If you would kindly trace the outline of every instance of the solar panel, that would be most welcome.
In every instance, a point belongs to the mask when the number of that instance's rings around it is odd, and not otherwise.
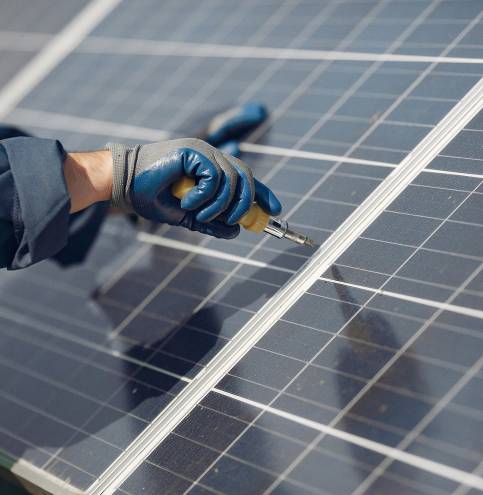
[[[314,259],[312,250],[244,232],[234,241],[221,241],[171,228],[139,233],[121,218],[108,221],[86,265],[65,272],[47,262],[18,273],[1,274],[0,364],[4,378],[0,387],[0,447],[4,467],[51,493],[191,493],[449,493],[483,485],[480,475],[481,370],[480,214],[482,114],[460,127],[458,135],[428,163],[340,256],[317,281],[290,301],[282,318],[267,316],[267,308]],[[241,145],[246,161],[280,196],[290,223],[319,242],[329,241],[367,204],[365,200],[411,160],[414,150],[481,79],[483,63],[481,43],[482,11],[479,1],[326,1],[175,2],[94,0],[90,6],[113,4],[102,22],[6,115],[6,119],[42,135],[59,137],[69,148],[92,148],[115,138],[130,143],[194,134],[212,113],[252,99],[267,103],[272,116]],[[30,34],[55,32],[83,3],[59,9],[50,1],[44,28],[36,27],[14,6],[0,6],[7,27]],[[268,328],[243,354],[239,340],[259,320]],[[210,387],[207,379],[225,356],[236,365]],[[183,397],[204,386],[208,394],[188,407]],[[36,52],[26,38],[0,32],[0,39],[24,39],[26,59]],[[161,433],[163,412],[173,425]]]
[[[376,492],[429,493],[433,488],[452,493],[457,484],[323,434],[304,429],[304,419],[311,419],[448,465],[473,471],[481,458],[481,445],[474,433],[481,429],[481,344],[477,318],[465,313],[465,308],[482,308],[473,282],[481,273],[481,243],[469,232],[441,236],[442,242],[459,242],[477,251],[463,258],[465,251],[431,246],[431,241],[445,224],[471,228],[472,200],[478,201],[480,179],[472,179],[472,188],[458,196],[458,190],[443,188],[441,184],[410,186],[337,262],[272,328],[217,387],[161,445],[160,452],[177,443],[203,443],[211,455],[194,456],[188,474],[198,487],[213,492],[236,493],[245,479],[255,493],[362,493],[370,488]],[[169,470],[183,477],[188,461],[176,463],[177,455],[161,455],[157,452],[146,461],[154,472]],[[429,232],[420,228],[421,207],[431,207],[433,219],[439,208],[446,208]],[[289,412],[298,418],[290,425],[262,408],[267,402],[277,413]],[[385,220],[384,215],[397,211],[408,220],[405,230],[396,220]],[[374,252],[388,263],[384,274],[380,260],[372,266]],[[441,154],[448,153],[463,137],[465,129]],[[303,342],[298,346],[293,346],[289,336],[297,335]],[[407,245],[411,232],[424,236]],[[243,399],[260,401],[258,411]],[[421,187],[425,193],[420,206],[416,195]],[[448,207],[438,195],[432,201],[432,192],[451,200]],[[266,390],[254,396],[253,383]],[[396,225],[395,233],[406,241],[395,239],[390,225]],[[386,244],[387,253],[378,252],[381,241]],[[185,458],[188,447],[177,451]],[[231,421],[237,425],[227,432]],[[468,126],[478,132],[473,122]],[[310,348],[300,347],[310,341]],[[380,464],[385,471],[375,471]]]
[[[1,6],[2,12],[0,20],[0,58],[2,66],[0,77],[0,85],[4,85],[47,43],[53,34],[62,28],[64,24],[70,20],[86,2],[82,0],[67,3],[56,0],[42,0],[33,5],[29,2],[24,1],[14,2],[3,2]],[[51,14],[54,9],[57,15]]]

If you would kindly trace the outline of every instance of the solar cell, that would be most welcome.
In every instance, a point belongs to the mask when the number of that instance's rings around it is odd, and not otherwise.
[[[136,495],[140,493],[362,493],[370,488],[384,492],[418,493],[453,492],[456,481],[377,450],[384,445],[470,473],[479,467],[481,448],[472,432],[481,428],[481,406],[474,400],[481,385],[479,332],[481,301],[480,202],[481,116],[475,118],[427,167],[445,174],[423,171],[336,262],[293,306],[120,486],[117,493]],[[483,64],[390,58],[397,54],[482,58],[478,40],[483,12],[478,1],[363,1],[211,2],[140,0],[122,3],[9,114],[7,119],[44,135],[60,137],[69,148],[90,148],[124,134],[124,142],[151,141],[159,128],[173,136],[188,134],[213,111],[255,98],[271,109],[271,119],[247,140],[245,158],[280,195],[291,224],[323,243],[480,79]],[[93,494],[111,464],[199,374],[304,264],[313,252],[247,233],[229,243],[167,228],[150,237],[137,237],[131,226],[116,220],[108,223],[86,266],[65,273],[47,263],[2,278],[0,367],[7,378],[1,387],[0,449],[14,460],[21,458],[75,487]],[[306,49],[365,53],[366,60],[349,60],[307,59]],[[326,426],[377,442],[378,447],[369,448],[317,429]],[[18,19],[18,30],[31,31],[30,18],[2,5],[2,19]],[[64,7],[43,30],[54,33],[71,13]],[[210,44],[208,54],[186,53],[183,43]],[[273,52],[241,53],[238,47],[275,48]],[[251,142],[262,146],[250,153]],[[302,152],[321,154],[308,159]],[[116,124],[130,124],[123,132]],[[291,58],[284,49],[296,50]]]

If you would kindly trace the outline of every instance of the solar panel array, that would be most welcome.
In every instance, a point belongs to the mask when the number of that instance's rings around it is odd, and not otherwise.
[[[482,120],[480,113],[428,166],[188,415],[118,489],[121,494],[287,493],[465,493],[455,480],[436,475],[336,436],[340,430],[468,473],[481,470],[482,373],[481,368],[481,204]],[[9,114],[8,120],[42,135],[59,137],[69,148],[92,148],[116,138],[128,143],[195,133],[212,113],[252,99],[266,103],[272,118],[246,141],[244,158],[279,195],[291,225],[323,243],[482,77],[483,63],[448,62],[448,57],[483,59],[481,2],[475,1],[330,1],[162,2],[138,0],[123,2]],[[135,229],[122,218],[109,220],[85,266],[63,271],[48,261],[20,273],[2,273],[0,311],[0,449],[12,463],[20,458],[76,488],[87,491],[105,471],[311,256],[311,250],[246,232],[229,243],[162,226],[154,236],[138,237]],[[1,28],[13,40],[23,39],[10,31],[38,32],[15,6],[0,6]],[[45,33],[57,30],[68,15],[49,0]],[[353,60],[309,60],[305,50],[331,50],[353,54]],[[266,52],[235,53],[240,47],[275,48],[277,54],[265,60]],[[185,54],[187,44],[211,44],[206,55]],[[316,425],[334,428],[330,435]],[[387,54],[385,62],[372,55]],[[442,57],[421,61],[418,56]],[[398,55],[415,56],[402,62]]]
[[[148,471],[154,479],[161,472],[171,471],[196,483],[189,493],[221,493],[338,493],[409,493],[454,492],[458,484],[410,467],[305,426],[304,417],[470,472],[481,466],[481,420],[482,360],[479,318],[465,314],[465,308],[481,309],[481,295],[477,286],[481,277],[483,244],[478,237],[481,179],[466,179],[457,186],[454,178],[445,188],[440,176],[422,173],[368,230],[259,342],[218,386],[170,436],[125,485],[127,494]],[[468,131],[464,130],[436,160],[452,153]],[[278,410],[274,414],[245,403],[243,399],[255,400]],[[288,411],[300,419],[291,423],[276,413]],[[481,114],[467,128],[481,133]],[[383,465],[386,472],[371,474],[378,465]],[[224,396],[221,390],[239,396],[239,400]],[[481,135],[474,141],[481,147]],[[471,157],[481,160],[482,152]],[[443,229],[459,229],[457,234]],[[461,155],[469,153],[466,145]],[[187,452],[196,452],[192,459]]]

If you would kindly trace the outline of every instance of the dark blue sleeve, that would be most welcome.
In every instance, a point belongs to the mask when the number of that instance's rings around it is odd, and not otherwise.
[[[28,137],[18,137],[0,141],[0,267],[11,269],[23,268],[56,254],[66,246],[69,233],[69,218],[70,200],[64,179],[63,168],[65,152],[59,141]]]

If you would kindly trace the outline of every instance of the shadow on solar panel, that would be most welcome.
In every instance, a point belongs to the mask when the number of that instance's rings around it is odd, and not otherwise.
[[[163,278],[174,262],[165,248],[155,248],[106,292],[97,293],[96,269],[77,268],[72,271],[60,271],[52,263],[24,272],[25,278],[11,277],[1,285],[9,303],[15,306],[14,293],[26,293],[30,285],[36,296],[20,317],[17,312],[0,330],[0,372],[2,376],[0,403],[2,422],[0,436],[12,463],[19,459],[23,459],[85,490],[118,456],[221,348],[236,329],[230,321],[242,309],[272,295],[275,289],[271,284],[260,284],[262,292],[253,290],[253,279],[265,279],[266,269],[255,270],[250,279],[240,279],[223,294],[222,301],[238,301],[238,305],[209,303],[193,314],[201,299],[180,295],[184,278],[173,285],[179,289],[166,290],[113,338],[113,332],[133,309]],[[109,259],[116,261],[113,251],[119,244],[115,236],[108,242],[101,240],[87,260],[95,266],[103,265]],[[218,281],[208,274],[191,283],[192,290],[199,295],[209,292]],[[73,277],[87,289],[70,294],[65,289]],[[55,284],[39,278],[43,270],[55,273]],[[113,229],[125,230],[126,224],[111,222]],[[282,264],[286,251],[272,262]],[[122,261],[126,253],[120,251],[117,262]],[[196,267],[204,268],[202,259]]]

